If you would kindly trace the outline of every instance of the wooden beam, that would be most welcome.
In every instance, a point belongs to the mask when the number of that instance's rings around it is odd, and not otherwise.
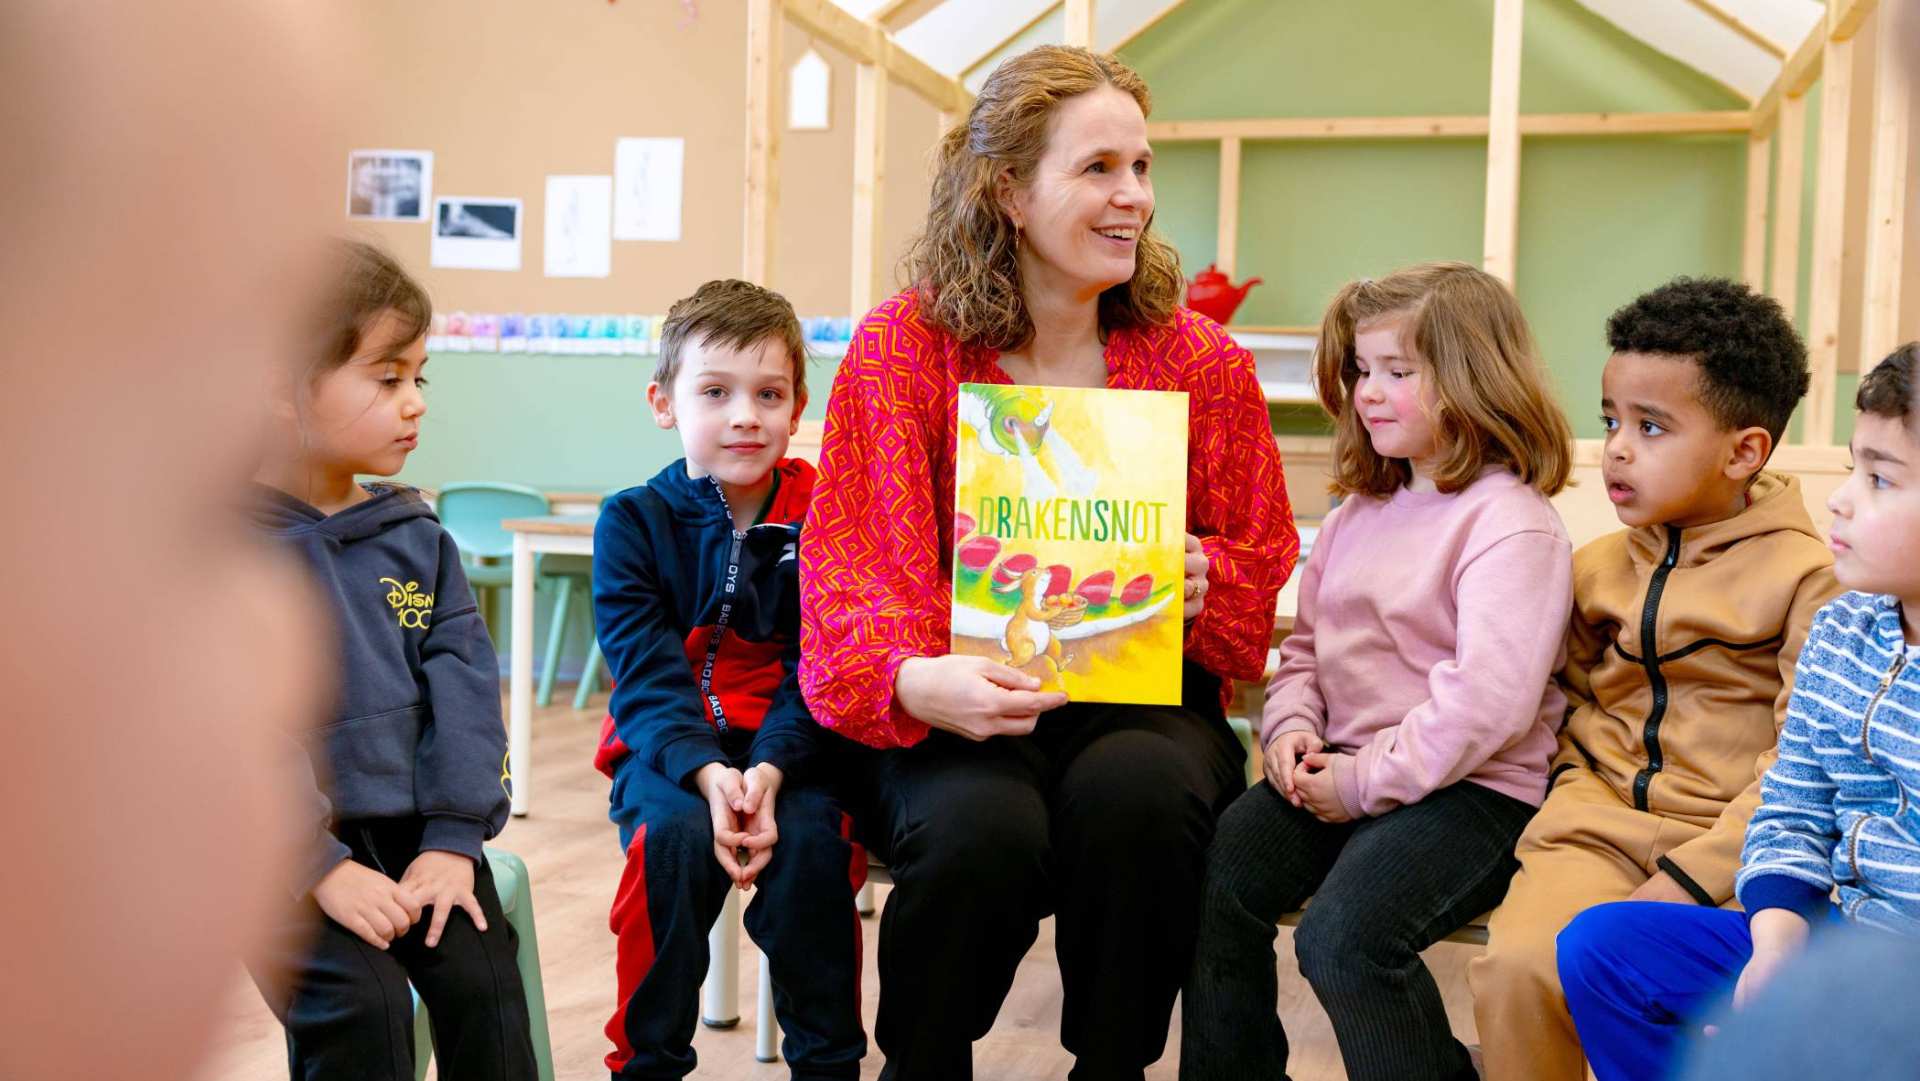
[[[1258,140],[1366,138],[1440,138],[1485,136],[1489,127],[1486,116],[1411,116],[1403,117],[1287,118],[1148,122],[1149,139],[1161,141],[1217,140],[1231,137]]]
[[[1774,122],[1785,99],[1803,96],[1821,75],[1828,24],[1823,20],[1817,22],[1806,38],[1784,63],[1780,75],[1754,107],[1752,127],[1756,130],[1767,130]]]
[[[1833,442],[1844,262],[1847,238],[1845,233],[1854,43],[1850,40],[1829,40],[1826,46],[1817,162],[1811,286],[1808,317],[1808,344],[1811,381],[1805,404],[1803,441],[1821,446]]]
[[[1876,6],[1876,0],[1829,0],[1826,20],[1828,37],[1832,40],[1839,41],[1851,40],[1867,17],[1872,13]]]
[[[1494,0],[1492,60],[1488,117],[1489,123],[1483,255],[1483,269],[1511,285],[1514,281],[1520,160],[1519,104],[1522,48],[1522,0]]]
[[[1216,257],[1215,266],[1230,277],[1236,274],[1241,168],[1241,140],[1230,137],[1221,141],[1220,149]]]
[[[1772,141],[1770,135],[1763,133],[1749,134],[1748,142],[1746,188],[1743,235],[1743,280],[1756,291],[1766,291],[1766,253]]]
[[[1748,132],[1751,128],[1751,114],[1745,110],[1655,113],[1530,114],[1519,117],[1520,134],[1524,136],[1586,136],[1609,135],[1710,134]]]
[[[1772,237],[1773,249],[1769,291],[1791,320],[1797,307],[1806,125],[1804,97],[1792,97],[1782,101],[1774,140],[1778,147],[1773,190]]]
[[[746,280],[771,288],[773,284],[775,226],[778,201],[778,151],[784,66],[780,43],[782,24],[782,0],[748,0],[747,61],[747,152],[744,214],[742,275]]]
[[[1067,45],[1094,49],[1094,0],[1064,0],[1065,28],[1064,40]]]
[[[1155,141],[1213,141],[1229,138],[1262,141],[1347,139],[1429,139],[1486,137],[1490,129],[1487,115],[1443,116],[1284,118],[1148,122],[1148,136]],[[1751,114],[1744,110],[1667,113],[1594,113],[1521,115],[1518,119],[1519,135],[1526,137],[1744,133],[1751,129]]]
[[[872,63],[885,67],[891,77],[940,108],[964,109],[971,103],[972,95],[960,81],[942,74],[912,54],[897,47],[891,36],[879,26],[861,20],[829,0],[781,0],[787,17],[812,34],[859,63]]]
[[[885,162],[886,101],[889,90],[889,78],[885,68],[871,64],[859,64],[856,73],[852,239],[851,312],[860,316],[873,308],[884,294],[885,253],[882,233]]]
[[[1872,105],[1874,125],[1869,193],[1868,226],[1862,331],[1856,370],[1865,373],[1900,344],[1900,305],[1907,231],[1906,200],[1910,138],[1910,99],[1900,67],[1902,36],[1884,22],[1879,32]],[[1895,9],[1890,5],[1880,10],[1890,13]]]
[[[890,32],[896,31],[916,21],[933,8],[938,6],[943,0],[887,0],[881,6],[868,14],[866,20]]]
[[[1724,26],[1777,59],[1784,60],[1787,54],[1785,48],[1740,19],[1716,0],[1688,0],[1693,6]]]
[[[1184,4],[1187,0],[1173,0],[1165,4],[1146,20],[1119,39],[1108,51],[1116,53],[1131,44],[1158,24],[1173,12]]]

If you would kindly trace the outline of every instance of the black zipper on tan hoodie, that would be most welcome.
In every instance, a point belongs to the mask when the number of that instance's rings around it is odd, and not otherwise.
[[[1643,731],[1643,742],[1647,755],[1647,766],[1636,774],[1633,786],[1633,802],[1637,810],[1649,811],[1649,791],[1652,778],[1663,769],[1664,759],[1658,737],[1659,729],[1668,705],[1668,687],[1660,665],[1656,638],[1659,605],[1667,578],[1676,565],[1680,552],[1682,532],[1678,527],[1668,526],[1669,540],[1665,554],[1651,575],[1642,614],[1641,627],[1642,662],[1649,680],[1652,703]]]

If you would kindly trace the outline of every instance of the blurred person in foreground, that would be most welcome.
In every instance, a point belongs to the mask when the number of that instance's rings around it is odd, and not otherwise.
[[[214,1009],[289,869],[285,732],[315,717],[320,622],[302,578],[247,534],[238,496],[256,463],[275,365],[305,349],[317,245],[340,211],[331,109],[347,102],[357,82],[343,57],[352,19],[333,7],[185,0],[160,5],[8,0],[0,23],[0,302],[6,393],[0,396],[0,459],[7,510],[0,551],[8,618],[0,626],[0,674],[13,774],[0,787],[0,850],[6,854],[0,922],[14,931],[0,997],[0,1077],[185,1076],[206,1044]]]

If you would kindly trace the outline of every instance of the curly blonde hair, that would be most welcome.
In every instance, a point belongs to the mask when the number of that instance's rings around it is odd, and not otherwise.
[[[1433,262],[1408,267],[1378,279],[1363,279],[1345,286],[1330,303],[1322,323],[1314,361],[1314,381],[1323,406],[1335,420],[1333,492],[1387,497],[1412,478],[1408,462],[1377,453],[1353,400],[1359,372],[1355,355],[1355,335],[1368,327],[1398,320],[1402,348],[1411,350],[1430,370],[1436,397],[1434,428],[1438,449],[1433,479],[1440,492],[1454,492],[1469,486],[1490,463],[1503,466],[1549,497],[1565,487],[1573,464],[1570,425],[1551,396],[1533,336],[1515,297],[1502,282],[1474,266],[1458,262]]]
[[[1116,57],[1081,48],[1048,45],[1035,48],[1003,61],[987,79],[964,122],[948,130],[937,147],[927,221],[902,262],[931,319],[963,342],[1001,350],[1018,348],[1032,339],[1034,328],[1021,288],[1016,256],[1017,231],[996,198],[996,182],[1004,174],[1017,184],[1029,183],[1046,148],[1048,120],[1063,101],[1108,85],[1132,96],[1144,115],[1151,113],[1151,99],[1143,79]],[[1102,330],[1170,323],[1184,287],[1177,252],[1152,230],[1150,221],[1138,240],[1134,277],[1101,293],[1098,313]]]

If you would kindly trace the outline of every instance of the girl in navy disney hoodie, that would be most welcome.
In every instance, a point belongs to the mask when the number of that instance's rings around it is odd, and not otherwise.
[[[396,474],[418,441],[430,301],[389,256],[365,244],[341,244],[325,350],[279,404],[288,438],[258,474],[256,522],[267,536],[302,556],[333,617],[333,648],[339,667],[328,712],[304,739],[316,780],[302,832],[291,901],[265,950],[248,962],[256,983],[288,1032],[290,1071],[295,1078],[409,1080],[414,1076],[411,983],[430,1011],[441,1076],[462,1079],[531,1079],[536,1073],[514,934],[503,914],[481,847],[506,821],[509,804],[496,658],[453,543],[418,492],[402,485],[358,484],[356,476]]]

